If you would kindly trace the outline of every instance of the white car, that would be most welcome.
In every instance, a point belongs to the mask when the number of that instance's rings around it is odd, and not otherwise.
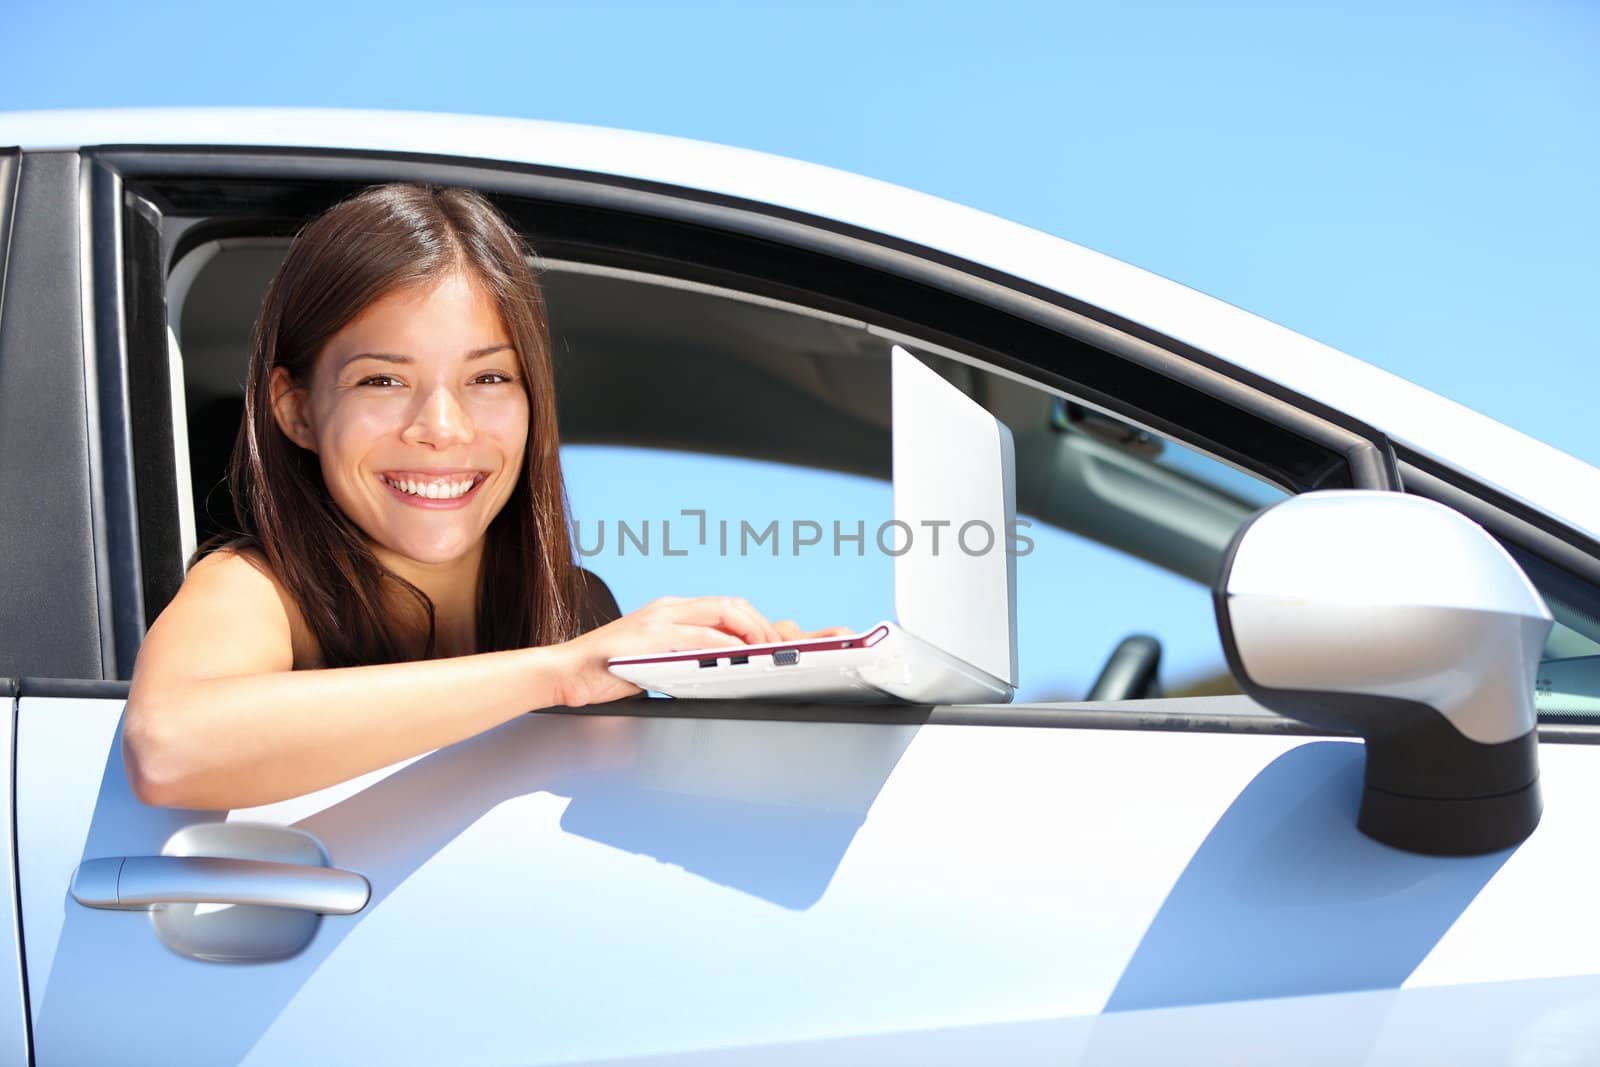
[[[0,114],[0,678],[11,892],[1,895],[0,1061],[51,1064],[1600,1063],[1600,651],[1600,471],[1380,370],[1201,294],[1038,232],[921,194],[795,161],[657,136],[515,120],[393,113],[203,110]],[[1036,557],[1018,561],[1022,687],[1013,705],[916,707],[654,700],[538,715],[334,788],[246,812],[149,808],[130,795],[118,739],[127,679],[145,627],[176,590],[195,544],[230,520],[221,473],[239,416],[244,353],[264,283],[300,223],[361,185],[399,179],[479,188],[527,234],[541,259],[557,343],[562,429],[578,515],[655,519],[655,551],[614,542],[584,559],[624,603],[693,578],[767,604],[760,590],[805,590],[815,624],[864,621],[889,573],[872,551],[802,551],[794,518],[845,521],[887,499],[889,348],[905,345],[1008,424],[1016,440],[1017,510],[1033,522]],[[797,510],[776,517],[781,550],[709,552],[719,517],[738,526],[753,483]]]

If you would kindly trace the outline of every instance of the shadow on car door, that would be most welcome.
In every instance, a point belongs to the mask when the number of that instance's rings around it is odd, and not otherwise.
[[[189,959],[161,945],[146,915],[84,908],[65,893],[71,869],[56,872],[62,920],[53,947],[35,930],[35,1007],[35,1039],[41,1062],[106,1062],[127,1058],[196,1063],[241,1062],[270,1034],[268,1061],[316,1054],[322,1025],[334,1025],[352,987],[405,989],[443,1003],[463,973],[502,969],[510,991],[559,981],[585,951],[620,969],[635,965],[623,944],[596,939],[581,947],[553,943],[553,927],[606,925],[613,907],[626,910],[628,927],[656,908],[662,923],[674,921],[669,900],[626,902],[630,869],[642,864],[795,911],[818,901],[916,726],[685,720],[566,714],[526,716],[489,733],[362,780],[278,805],[232,813],[233,820],[290,825],[319,839],[336,865],[365,875],[373,889],[367,908],[353,916],[325,916],[311,945],[294,957],[276,962],[220,963]],[[70,864],[101,857],[157,854],[167,836],[184,826],[223,815],[150,808],[132,799],[122,766],[119,728],[102,707],[98,794],[83,843]],[[499,1061],[538,1057],[541,1033],[519,1027],[478,1033],[479,1052]],[[338,1025],[352,1036],[381,1019],[344,1016]]]

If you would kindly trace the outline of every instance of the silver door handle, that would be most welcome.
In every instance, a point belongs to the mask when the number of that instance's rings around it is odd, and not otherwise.
[[[207,903],[269,906],[344,916],[362,911],[370,898],[370,884],[362,875],[342,869],[257,860],[163,855],[95,859],[82,862],[74,874],[70,891],[75,900],[89,908],[139,910],[166,903]]]

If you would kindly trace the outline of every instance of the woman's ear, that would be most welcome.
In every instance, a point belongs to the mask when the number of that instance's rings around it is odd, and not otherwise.
[[[309,451],[316,452],[316,442],[309,410],[309,393],[305,387],[295,383],[286,367],[272,367],[269,383],[273,415],[280,429],[292,442]]]

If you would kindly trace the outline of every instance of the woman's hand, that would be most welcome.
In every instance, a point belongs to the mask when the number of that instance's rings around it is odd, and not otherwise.
[[[801,630],[791,619],[772,624],[744,599],[728,597],[679,598],[662,596],[629,614],[556,647],[564,654],[563,677],[557,688],[559,703],[574,708],[616,700],[643,692],[640,688],[610,673],[606,665],[611,658],[699,649],[723,648],[849,634],[849,627],[832,627],[810,632]]]
[[[793,620],[783,620],[773,624],[779,635],[780,641],[802,640],[826,637],[847,635],[853,632],[852,628],[843,626],[829,627],[813,631],[803,631]]]

